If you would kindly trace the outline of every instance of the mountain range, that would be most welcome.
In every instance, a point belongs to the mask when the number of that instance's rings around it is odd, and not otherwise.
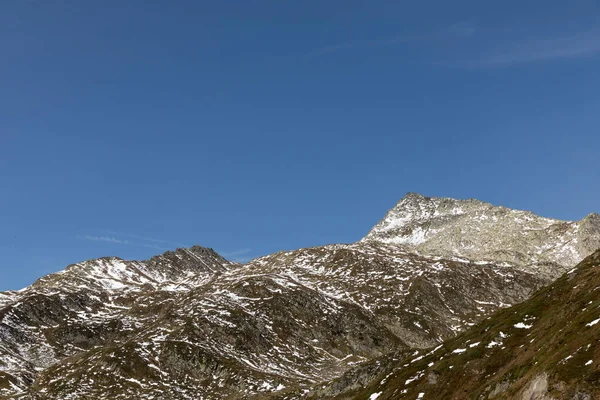
[[[156,399],[431,398],[514,398],[530,392],[537,398],[595,398],[595,365],[593,341],[599,338],[594,323],[584,339],[573,332],[597,314],[593,287],[600,243],[600,214],[591,214],[577,222],[560,221],[479,201],[429,197],[409,192],[361,241],[274,253],[243,264],[228,261],[210,249],[198,246],[168,252],[145,261],[129,261],[114,257],[84,261],[44,277],[25,289],[0,293],[0,399]],[[567,380],[553,363],[557,355],[568,352],[574,358],[590,356],[593,365]],[[550,324],[565,330],[547,338]],[[576,314],[584,301],[592,301],[584,314]],[[567,291],[578,281],[587,291]],[[543,352],[539,344],[559,350]],[[586,351],[571,348],[591,344]],[[516,356],[523,363],[511,363]]]

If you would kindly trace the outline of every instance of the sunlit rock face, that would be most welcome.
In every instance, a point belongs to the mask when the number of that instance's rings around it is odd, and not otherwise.
[[[459,200],[448,198],[425,197],[419,194],[408,193],[366,236],[361,242],[378,242],[400,245],[423,254],[463,257],[473,261],[488,261],[496,263],[508,262],[526,271],[536,271],[550,278],[555,278],[590,254],[600,246],[600,216],[592,213],[580,221],[563,221],[541,217],[530,212],[510,209],[476,200]]]

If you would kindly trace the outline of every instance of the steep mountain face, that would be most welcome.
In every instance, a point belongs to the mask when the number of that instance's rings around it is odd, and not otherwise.
[[[402,250],[396,246],[376,243],[349,245],[333,245],[280,253],[256,259],[247,265],[247,269],[257,272],[291,276],[302,284],[341,301],[358,305],[370,315],[371,320],[382,324],[411,348],[424,348],[440,342],[489,314],[492,310],[522,301],[543,284],[544,280],[506,264],[500,266],[483,262],[474,263],[465,259],[422,256]]]
[[[198,246],[177,250],[140,262],[111,257],[79,263],[43,278],[22,291],[0,293],[0,398],[54,399],[77,398],[167,398],[180,399],[265,398],[310,392],[316,383],[330,381],[359,365],[372,369],[368,360],[392,360],[391,355],[435,346],[469,328],[499,309],[523,301],[572,262],[589,247],[600,246],[598,215],[591,215],[579,223],[563,223],[470,200],[435,199],[409,194],[360,242],[348,245],[333,245],[275,253],[241,265],[227,261],[213,251]],[[516,226],[525,222],[524,235],[535,239],[519,241]],[[484,221],[475,234],[471,226],[475,221]],[[434,227],[436,234],[422,232],[423,227]]]
[[[415,193],[408,193],[368,234],[362,242],[380,242],[400,245],[420,253],[444,256],[455,256],[464,257],[474,261],[481,260],[492,262],[509,262],[529,272],[537,271],[552,279],[557,277],[600,246],[600,215],[594,213],[577,222],[562,221],[540,217],[530,212],[510,209],[475,200],[459,200],[447,198],[426,197]]]
[[[323,399],[457,399],[590,400],[600,398],[600,249],[573,269],[523,303],[500,311],[456,337],[433,349],[412,352],[402,351],[366,363],[328,384],[314,389],[309,397]],[[306,397],[288,395],[288,399]]]

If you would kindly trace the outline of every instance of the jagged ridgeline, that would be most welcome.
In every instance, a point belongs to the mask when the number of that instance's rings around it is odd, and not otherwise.
[[[390,379],[412,369],[408,355],[419,351],[414,359],[443,343],[442,349],[472,331],[494,312],[522,302],[600,247],[600,216],[592,214],[578,222],[558,221],[473,200],[457,200],[408,194],[360,242],[281,252],[256,259],[244,265],[228,261],[210,249],[197,246],[166,253],[146,261],[128,261],[113,257],[84,261],[47,276],[21,291],[0,293],[0,398],[45,399],[259,399],[296,397],[374,396],[381,392],[381,398],[416,398],[420,392],[375,387],[371,379],[389,367]],[[505,394],[520,389],[516,381],[507,379]],[[433,399],[433,389],[422,395]],[[524,317],[522,323],[528,327],[532,322]],[[545,371],[549,383],[553,371]],[[365,385],[373,392],[360,392]],[[446,378],[438,371],[440,383]]]

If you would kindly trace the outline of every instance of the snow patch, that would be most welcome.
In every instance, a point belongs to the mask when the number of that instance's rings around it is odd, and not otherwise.
[[[518,322],[520,323],[514,324],[515,329],[516,328],[521,329],[530,329],[533,325],[529,324],[531,325],[524,324],[523,322]]]

